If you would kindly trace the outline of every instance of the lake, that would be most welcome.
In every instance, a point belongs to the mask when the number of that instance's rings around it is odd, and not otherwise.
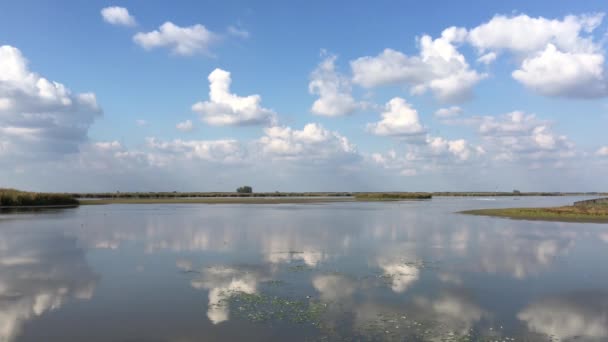
[[[363,340],[456,341],[494,340],[499,341],[608,341],[608,224],[587,224],[513,220],[457,214],[460,210],[497,207],[551,206],[571,203],[583,197],[483,198],[437,198],[427,201],[356,203],[245,205],[158,204],[144,205],[91,205],[72,209],[0,213],[0,341],[288,341]]]

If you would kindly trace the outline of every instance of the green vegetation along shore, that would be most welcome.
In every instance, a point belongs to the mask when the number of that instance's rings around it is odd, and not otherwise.
[[[39,193],[22,191],[11,189],[0,189],[0,208],[24,207],[55,206],[53,207],[66,206],[76,206],[80,203],[71,194],[49,193]]]
[[[357,193],[353,195],[357,201],[388,201],[403,200],[414,199],[418,200],[423,199],[431,199],[433,195],[430,193]]]
[[[608,223],[608,205],[604,204],[594,204],[584,205],[576,204],[578,205],[547,208],[515,208],[493,209],[484,209],[463,211],[464,214],[501,217],[514,219],[552,221],[569,222]]]

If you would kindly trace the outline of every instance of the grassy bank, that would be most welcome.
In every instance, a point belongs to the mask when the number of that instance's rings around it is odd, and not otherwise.
[[[17,207],[65,206],[77,206],[79,203],[72,195],[56,193],[42,193],[28,192],[11,189],[0,189],[0,207],[6,207],[10,208]]]
[[[487,209],[471,210],[460,212],[465,214],[476,215],[501,217],[515,219],[552,221],[571,222],[608,223],[608,206],[604,205],[592,206],[568,206],[548,208],[516,208],[494,209]]]
[[[361,201],[387,201],[404,200],[413,199],[417,200],[424,199],[432,199],[432,193],[356,193],[354,196],[356,200]]]

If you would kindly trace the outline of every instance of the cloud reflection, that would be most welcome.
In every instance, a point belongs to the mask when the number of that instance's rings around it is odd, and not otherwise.
[[[576,292],[563,295],[548,296],[530,304],[517,315],[519,319],[527,324],[528,329],[534,332],[545,334],[563,340],[574,338],[578,341],[598,341],[608,339],[608,292],[603,291],[590,291]]]
[[[257,293],[258,289],[258,283],[266,278],[262,276],[261,272],[254,270],[241,269],[230,267],[212,267],[201,270],[201,278],[191,280],[191,286],[196,289],[209,290],[208,299],[209,298],[207,315],[210,321],[215,325],[228,320],[230,313],[228,304],[226,300],[230,295],[239,292],[249,294]],[[181,262],[182,266],[185,263]]]
[[[90,299],[93,295],[98,279],[87,263],[84,252],[78,245],[76,239],[66,237],[60,234],[36,234],[20,233],[8,230],[0,234],[0,291],[0,341],[4,342],[13,341],[20,334],[22,326],[28,321],[42,315],[46,312],[58,309],[70,299]]]

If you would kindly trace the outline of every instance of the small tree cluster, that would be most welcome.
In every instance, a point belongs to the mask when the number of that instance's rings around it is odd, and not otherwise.
[[[250,186],[244,186],[237,188],[237,193],[248,193],[248,194],[253,192],[252,187]]]

